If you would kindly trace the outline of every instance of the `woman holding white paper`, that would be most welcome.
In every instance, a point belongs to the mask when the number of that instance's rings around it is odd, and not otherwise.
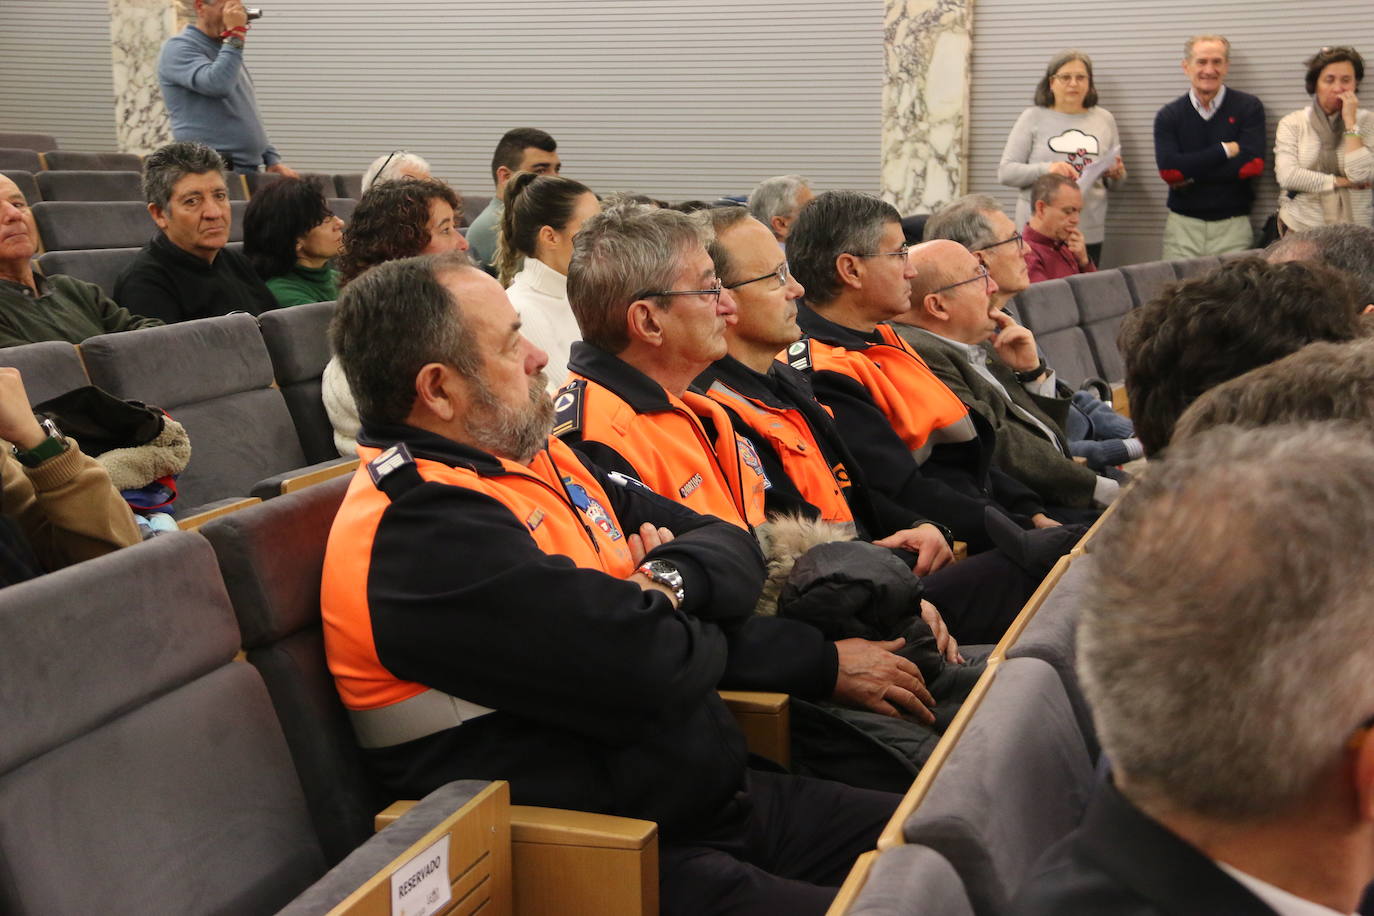
[[[1016,217],[1018,225],[1024,225],[1030,216],[1030,187],[1043,173],[1054,172],[1076,180],[1103,158],[1110,157],[1110,163],[1100,177],[1083,187],[1084,203],[1080,226],[1093,262],[1098,263],[1105,231],[1107,192],[1126,178],[1126,170],[1119,154],[1120,144],[1115,119],[1108,110],[1098,105],[1098,96],[1093,80],[1091,59],[1081,51],[1067,50],[1052,58],[1034,94],[1035,105],[1021,113],[1008,138],[998,170],[999,182],[1020,189]]]

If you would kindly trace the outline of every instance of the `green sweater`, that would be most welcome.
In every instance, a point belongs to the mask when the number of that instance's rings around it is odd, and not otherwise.
[[[0,348],[44,341],[65,341],[78,344],[91,337],[101,334],[163,325],[161,320],[133,315],[104,294],[97,285],[66,275],[41,276],[35,273],[38,296],[27,287],[0,279]]]
[[[331,267],[309,268],[297,264],[287,273],[267,280],[266,285],[276,299],[280,307],[284,307],[336,300],[338,295],[338,272]]]

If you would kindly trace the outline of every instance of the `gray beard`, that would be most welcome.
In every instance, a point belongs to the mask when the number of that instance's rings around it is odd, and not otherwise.
[[[528,463],[546,444],[553,427],[554,417],[553,403],[546,390],[546,376],[542,371],[529,379],[529,404],[522,408],[513,408],[498,399],[484,381],[478,380],[476,386],[476,403],[466,418],[465,424],[473,445],[491,454],[523,464]]]

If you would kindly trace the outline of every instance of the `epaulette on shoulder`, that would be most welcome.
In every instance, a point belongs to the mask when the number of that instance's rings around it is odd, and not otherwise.
[[[575,379],[560,390],[554,398],[555,420],[553,435],[561,438],[581,430],[583,422],[583,412],[586,383],[585,379]]]
[[[793,368],[800,371],[810,371],[813,367],[811,355],[810,338],[805,338],[791,344],[786,350],[786,362]]]

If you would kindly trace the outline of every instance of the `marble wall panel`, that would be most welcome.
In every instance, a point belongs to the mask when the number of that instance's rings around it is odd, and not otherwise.
[[[969,53],[971,44],[972,0],[887,0],[884,25],[885,69],[882,116],[882,192],[904,215],[931,211],[964,193],[964,141],[968,102]]]
[[[145,154],[171,140],[170,125],[157,82],[156,69],[158,55],[162,44],[176,29],[174,3],[170,0],[109,0],[111,21],[112,59],[115,96],[115,125],[119,151]]]

